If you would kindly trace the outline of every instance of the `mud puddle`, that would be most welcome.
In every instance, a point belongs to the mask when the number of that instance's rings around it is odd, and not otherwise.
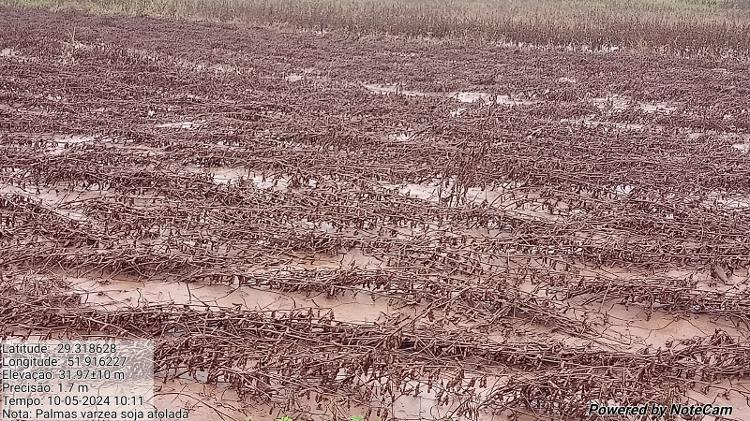
[[[48,149],[49,155],[59,155],[64,153],[67,149],[77,145],[90,144],[96,142],[96,138],[90,136],[80,135],[54,135],[51,141],[55,143],[55,145]]]
[[[153,127],[160,128],[168,128],[175,129],[192,130],[199,129],[205,121],[194,122],[192,121],[180,121],[178,122],[169,122],[157,124]]]
[[[516,98],[506,95],[499,95],[485,92],[457,91],[446,93],[428,92],[405,89],[399,85],[368,84],[366,83],[361,85],[372,93],[379,94],[391,94],[415,97],[448,98],[464,103],[474,103],[478,102],[488,104],[506,105],[509,106],[530,105],[534,104],[538,101],[525,100]]]
[[[666,101],[651,102],[645,101],[636,101],[628,96],[614,93],[610,93],[605,96],[592,98],[591,103],[601,110],[605,111],[618,112],[624,111],[633,108],[637,109],[648,114],[656,114],[654,113],[668,114],[672,113],[679,108],[679,104]]]
[[[405,197],[418,199],[437,204],[441,204],[451,207],[461,207],[469,203],[494,208],[500,211],[512,213],[521,217],[532,219],[558,220],[573,209],[567,208],[562,202],[555,206],[555,213],[550,213],[548,206],[534,200],[535,196],[533,192],[523,191],[528,200],[518,201],[513,196],[513,190],[524,188],[518,182],[507,182],[491,188],[469,187],[462,190],[456,188],[454,179],[445,180],[435,179],[429,182],[421,183],[407,183],[403,184],[379,183],[381,187],[394,191]],[[539,195],[536,199],[542,199]]]

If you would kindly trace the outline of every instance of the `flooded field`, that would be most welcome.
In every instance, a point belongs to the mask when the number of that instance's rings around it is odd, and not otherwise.
[[[191,420],[265,420],[288,416],[295,420],[573,420],[601,418],[588,412],[592,403],[615,405],[669,404],[732,406],[731,420],[749,420],[750,306],[750,99],[742,87],[750,86],[746,63],[655,56],[614,48],[599,52],[386,37],[347,38],[346,34],[188,24],[160,20],[0,10],[0,301],[0,332],[5,337],[32,333],[71,338],[96,336],[151,339],[155,342],[156,406],[189,410]]]

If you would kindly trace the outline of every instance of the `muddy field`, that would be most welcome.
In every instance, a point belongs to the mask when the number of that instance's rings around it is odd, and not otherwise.
[[[613,404],[709,403],[734,407],[730,419],[750,420],[750,290],[750,118],[750,74],[746,62],[646,55],[615,50],[602,52],[349,35],[179,23],[143,18],[109,18],[0,10],[0,335],[144,337],[155,339],[159,406],[190,408],[193,420],[264,419],[426,419],[480,420],[587,419],[590,401]]]

